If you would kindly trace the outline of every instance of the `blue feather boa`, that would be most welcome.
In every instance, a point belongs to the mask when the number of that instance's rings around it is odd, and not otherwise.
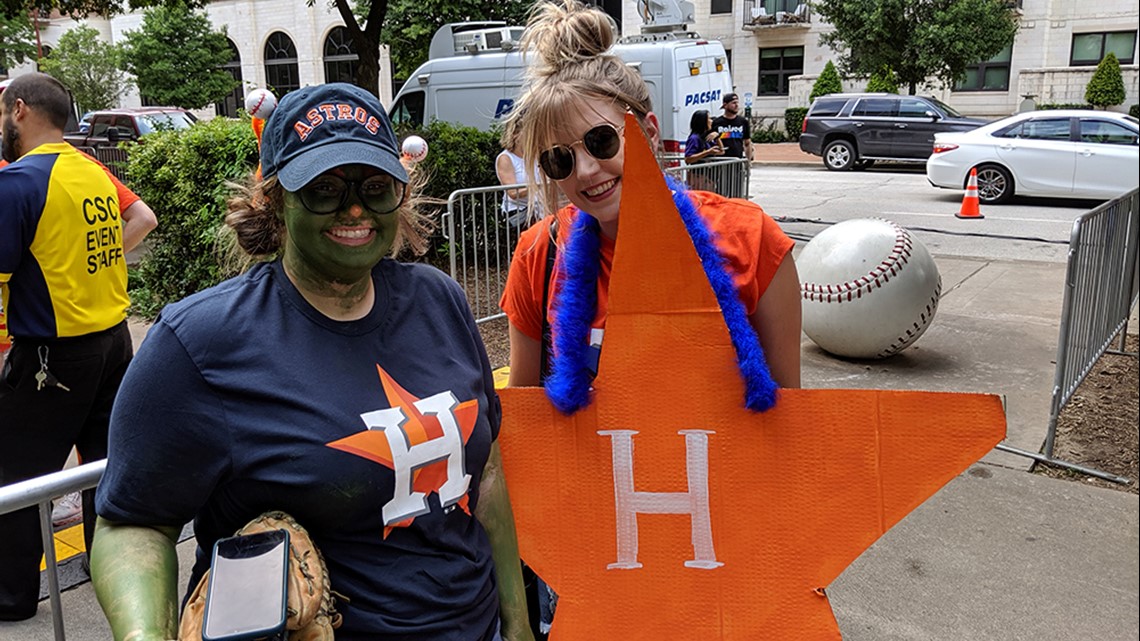
[[[597,281],[600,259],[599,226],[595,218],[584,211],[574,218],[567,245],[561,256],[563,280],[554,301],[552,372],[545,382],[546,394],[557,409],[569,416],[589,404],[592,373],[588,365],[589,333],[597,308]],[[715,247],[712,235],[683,184],[667,174],[666,181],[673,194],[674,202],[691,239],[724,316],[736,354],[738,368],[745,383],[745,406],[754,411],[765,411],[775,405],[778,386],[771,377],[759,340],[750,323],[724,259]]]

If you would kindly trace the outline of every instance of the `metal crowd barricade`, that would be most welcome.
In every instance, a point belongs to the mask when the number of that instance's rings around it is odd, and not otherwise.
[[[729,198],[749,198],[751,163],[744,158],[716,158],[692,165],[683,164],[683,156],[670,155],[665,158],[665,171],[682,181],[691,189],[715,192]]]
[[[126,181],[126,170],[128,158],[128,152],[124,149],[118,147],[108,146],[97,147],[85,146],[76,146],[76,149],[87,154],[96,159],[107,167],[116,178],[125,183]]]
[[[54,530],[51,517],[53,499],[66,494],[95,487],[101,479],[107,463],[102,460],[51,474],[0,487],[0,515],[33,506],[39,506],[39,518],[44,550],[46,572],[51,605],[55,641],[65,641],[61,593],[54,542]]]
[[[1074,221],[1071,233],[1059,332],[1058,349],[1049,421],[1043,454],[1037,454],[999,444],[999,449],[1029,457],[1044,463],[1073,469],[1079,472],[1116,482],[1127,483],[1128,479],[1052,458],[1059,415],[1101,356],[1106,352],[1124,354],[1128,320],[1132,309],[1140,299],[1140,265],[1138,258],[1140,226],[1140,190],[1133,191],[1101,205]],[[1119,335],[1119,350],[1107,349]]]
[[[508,269],[520,233],[536,220],[535,211],[525,220],[518,220],[502,210],[507,190],[523,188],[524,184],[461,189],[449,195],[447,209],[440,222],[449,246],[450,274],[463,288],[478,324],[504,317],[498,303],[505,286]],[[727,197],[748,198],[750,164],[744,159],[719,159],[698,165],[677,166],[677,158],[665,157],[666,172],[676,176],[692,188],[715,191]]]
[[[463,288],[478,324],[504,316],[497,304],[505,285],[510,261],[519,235],[533,221],[533,217],[521,220],[515,219],[503,211],[503,201],[507,190],[523,188],[523,184],[463,189],[451,193],[448,199],[448,207],[442,221],[444,235],[450,246],[450,274]]]

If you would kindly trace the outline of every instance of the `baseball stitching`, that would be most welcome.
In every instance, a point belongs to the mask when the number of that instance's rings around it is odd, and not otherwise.
[[[805,283],[801,286],[803,299],[828,303],[840,303],[857,299],[884,285],[894,276],[900,273],[902,268],[910,260],[912,243],[908,232],[891,221],[878,219],[888,224],[895,230],[896,238],[893,248],[882,262],[865,275],[844,283],[823,285],[814,283]]]
[[[265,100],[265,93],[260,93],[258,101],[251,112],[256,117],[260,117],[260,116],[255,115],[259,113],[262,106]]]
[[[888,347],[877,354],[876,358],[883,358],[894,354],[906,348],[920,337],[934,317],[940,299],[941,287],[941,277],[939,276],[934,293],[920,316],[919,320],[912,323],[912,328],[905,330],[905,336],[898,336]]]

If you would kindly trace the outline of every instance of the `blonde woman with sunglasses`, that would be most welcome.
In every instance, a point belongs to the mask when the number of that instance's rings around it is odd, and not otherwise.
[[[660,130],[648,89],[638,73],[608,51],[615,39],[608,17],[599,10],[570,0],[564,3],[543,3],[535,9],[523,45],[531,59],[532,81],[514,113],[526,115],[515,123],[527,166],[539,166],[542,176],[530,176],[530,193],[541,199],[546,211],[555,211],[528,229],[519,241],[501,304],[510,321],[510,385],[537,386],[544,379],[543,332],[555,320],[551,310],[566,279],[565,262],[557,258],[546,277],[549,250],[565,248],[576,218],[586,214],[596,222],[600,259],[597,268],[597,309],[591,321],[594,344],[605,325],[607,293],[614,243],[618,233],[624,152],[622,136],[626,113],[633,113],[647,140],[656,149],[660,142]],[[791,251],[794,244],[759,206],[743,200],[729,200],[712,193],[695,191],[688,193],[715,238],[717,252],[724,258],[751,324],[757,333],[774,381],[787,388],[800,386],[800,343],[801,321],[799,283]],[[560,199],[569,200],[569,205],[557,210]]]
[[[510,386],[544,386],[556,407],[569,414],[589,402],[588,389],[602,349],[613,250],[619,229],[619,207],[623,187],[624,131],[626,113],[633,114],[650,146],[659,149],[660,129],[648,88],[638,73],[609,51],[615,36],[608,17],[596,8],[568,0],[561,3],[544,2],[535,8],[522,44],[530,63],[530,86],[515,108],[515,126],[526,167],[539,166],[541,175],[529,177],[530,193],[551,213],[521,235],[500,304],[510,320]],[[756,204],[699,191],[684,192],[684,187],[673,183],[676,201],[693,207],[713,239],[714,251],[721,257],[730,294],[733,285],[742,307],[741,322],[756,332],[773,382],[784,387],[799,387],[801,318],[799,283],[791,252],[794,244]],[[560,209],[553,205],[566,200],[571,204]],[[659,110],[670,111],[673,105],[659,105]]]

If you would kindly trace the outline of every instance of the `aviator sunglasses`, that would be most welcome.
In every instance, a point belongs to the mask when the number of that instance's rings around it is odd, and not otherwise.
[[[542,152],[539,157],[539,164],[545,174],[553,180],[562,180],[568,178],[574,170],[575,160],[573,146],[581,143],[583,147],[590,155],[599,160],[607,160],[613,158],[621,148],[621,133],[624,129],[624,125],[619,128],[607,122],[587,130],[581,139],[567,145],[556,145]]]
[[[349,193],[354,191],[360,203],[368,210],[377,214],[387,214],[397,209],[402,204],[405,193],[405,184],[384,173],[372,176],[360,181],[347,181],[334,175],[325,174],[318,177],[300,189],[297,193],[304,207],[312,213],[320,215],[330,214],[342,209],[348,201]]]

